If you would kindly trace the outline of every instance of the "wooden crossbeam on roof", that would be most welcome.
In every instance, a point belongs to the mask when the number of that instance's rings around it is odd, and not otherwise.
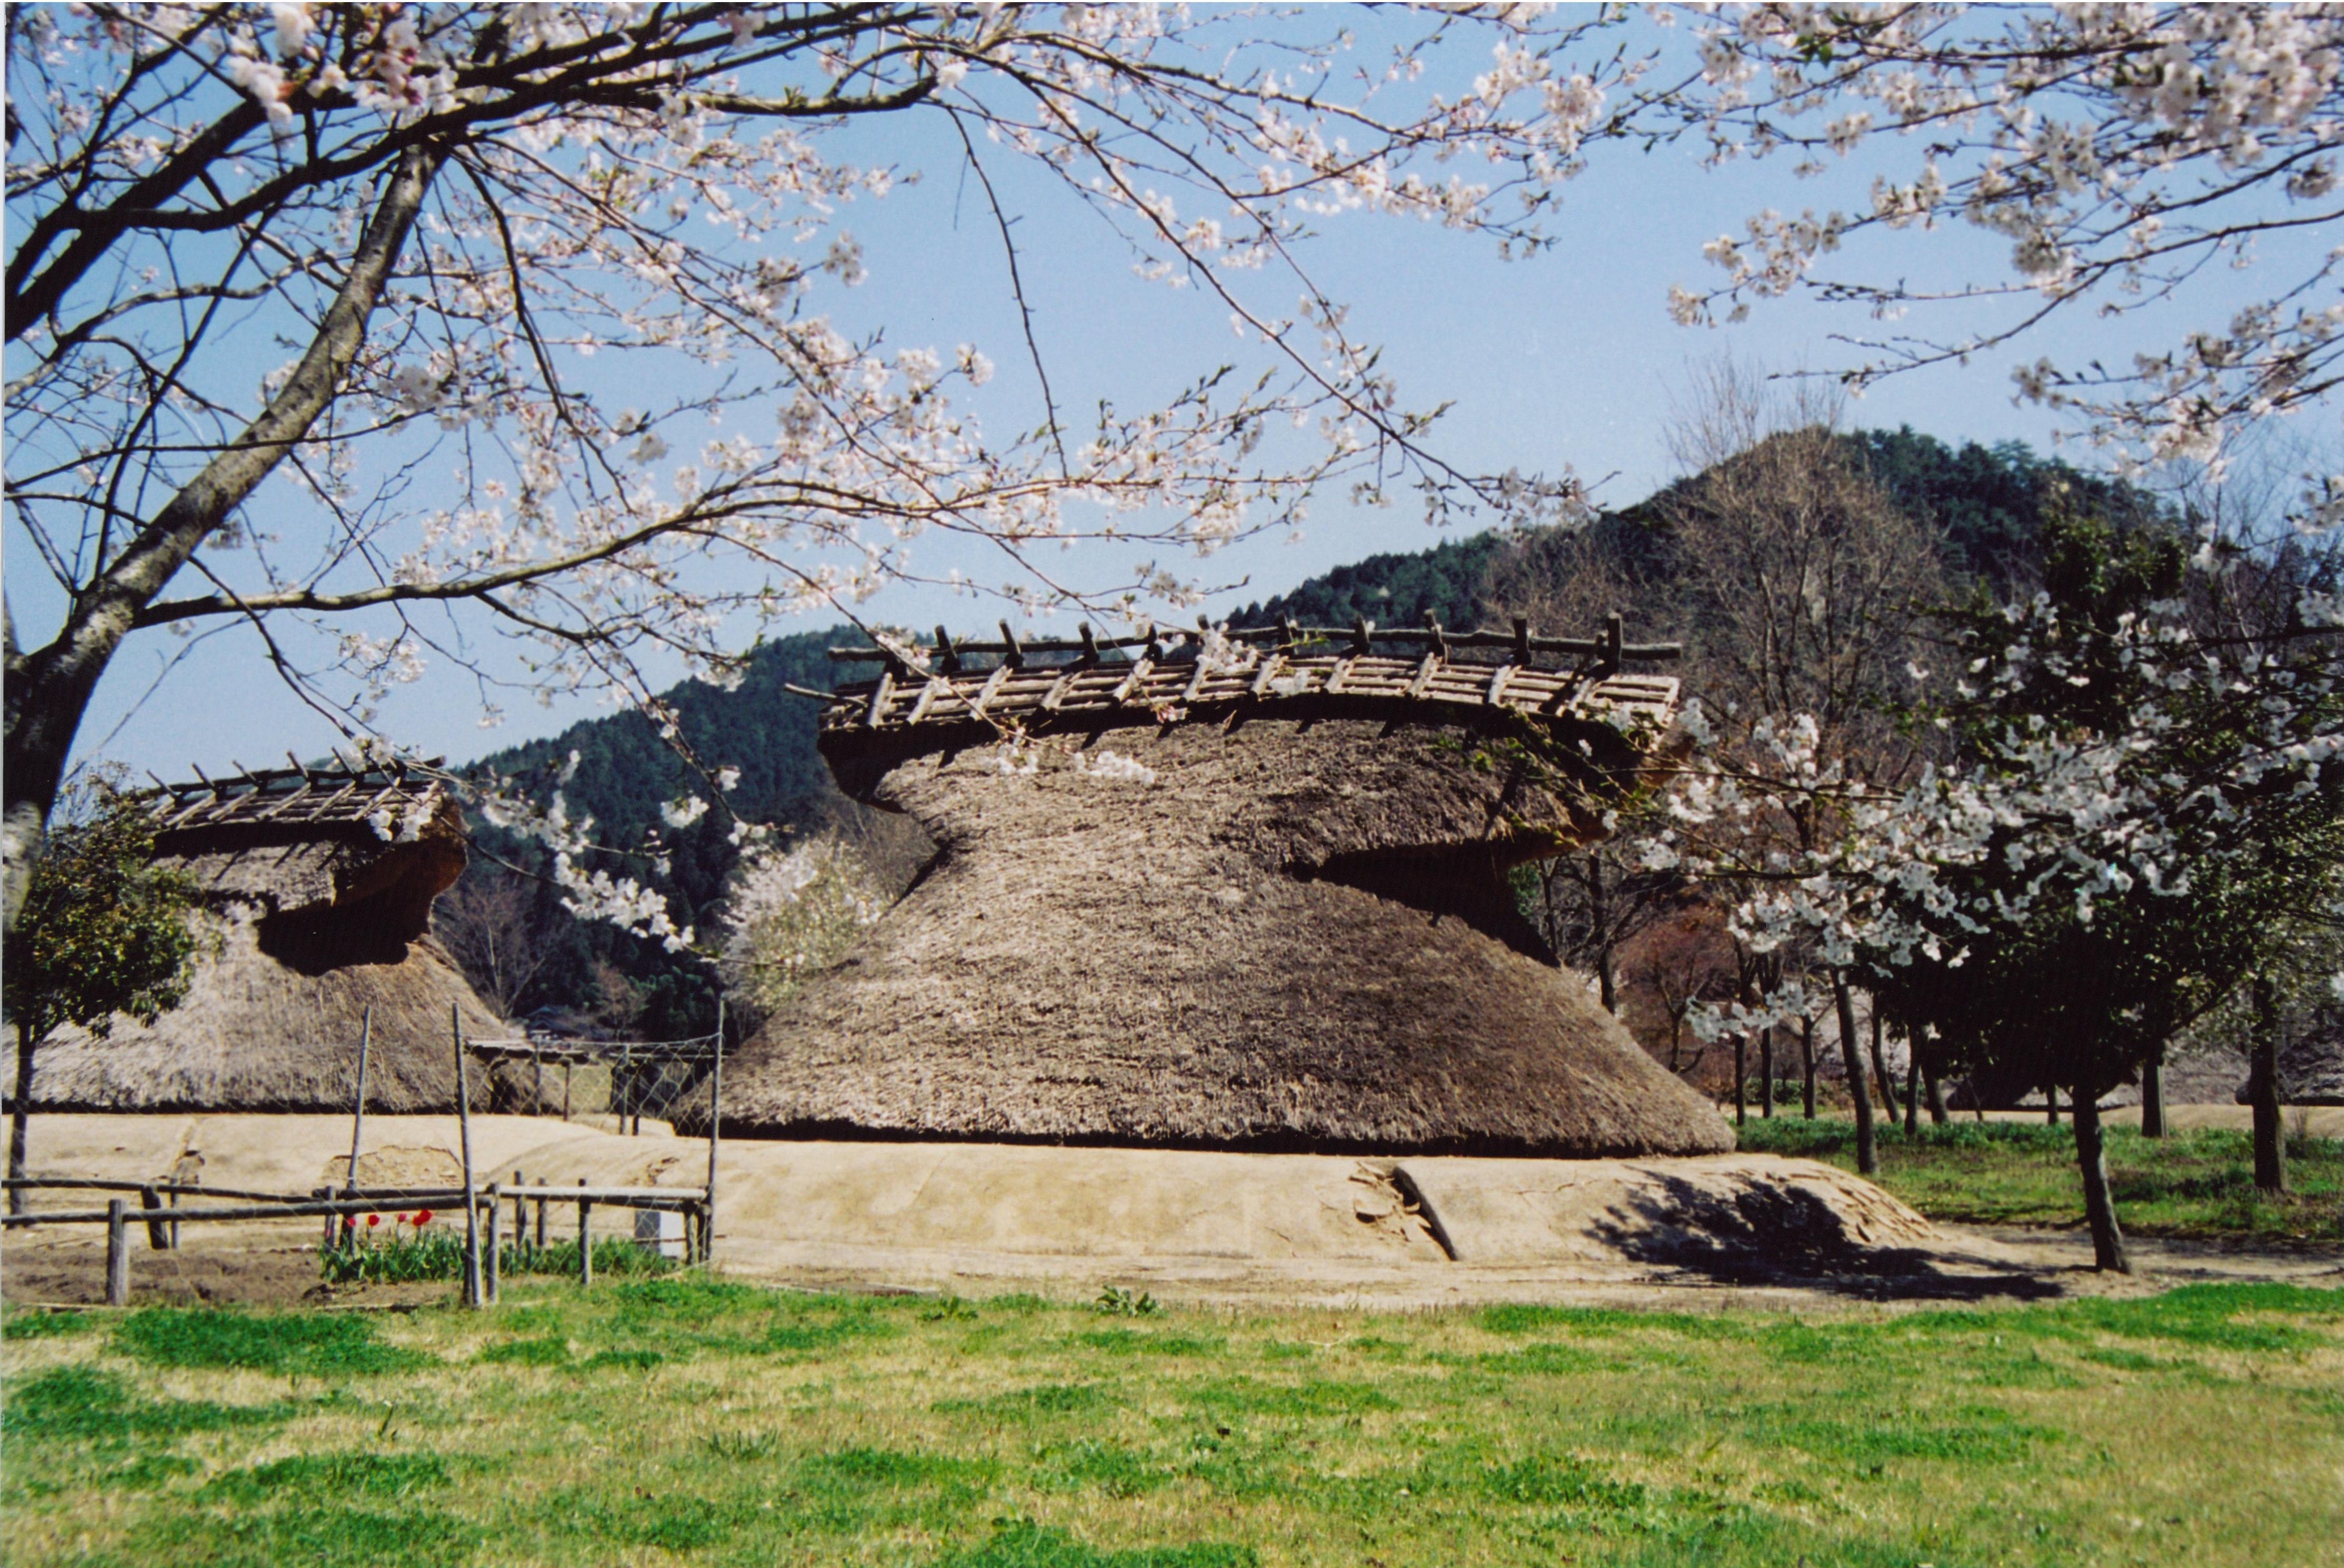
[[[1310,644],[1350,645],[1355,652],[1368,653],[1377,642],[1430,649],[1446,660],[1462,649],[1510,649],[1515,663],[1531,666],[1541,655],[1608,661],[1615,670],[1620,662],[1667,662],[1682,656],[1679,642],[1626,643],[1616,613],[1591,638],[1539,636],[1522,617],[1508,630],[1450,631],[1430,615],[1420,628],[1380,628],[1364,618],[1347,628],[1303,625],[1288,621],[1274,627],[1223,628],[1221,634],[1232,642],[1293,651]],[[956,662],[974,656],[1000,657],[1020,665],[1036,655],[1068,654],[1096,662],[1107,652],[1162,647],[1163,633],[1150,623],[1130,636],[1100,637],[1085,622],[1075,638],[1019,638],[1006,621],[1000,622],[1003,641],[993,642],[952,639],[940,626],[935,650],[912,650],[922,658],[948,653]],[[828,651],[832,661],[904,664],[905,650],[885,646],[838,647]],[[1202,641],[1200,633],[1180,633],[1192,646]]]
[[[1216,709],[1223,705],[1332,702],[1341,710],[1400,716],[1416,710],[1451,715],[1501,710],[1556,721],[1576,716],[1663,728],[1673,717],[1680,683],[1672,676],[1627,673],[1607,675],[1591,669],[1591,660],[1571,671],[1442,659],[1429,650],[1415,658],[1344,653],[1310,655],[1263,649],[1235,664],[1141,660],[1128,666],[1073,663],[931,675],[916,702],[875,701],[883,686],[895,693],[892,672],[843,691],[820,721],[826,740],[850,730],[866,735],[974,724],[1014,724],[1026,715],[1063,723],[1143,710]]]
[[[905,722],[909,723],[916,723],[922,721],[932,709],[936,698],[951,691],[951,683],[942,675],[933,676],[923,685],[920,694]]]
[[[970,717],[981,720],[985,717],[988,708],[1015,666],[1005,663],[988,673],[981,688],[968,703]]]
[[[403,759],[381,764],[354,764],[338,756],[334,766],[310,766],[291,756],[289,767],[263,769],[238,765],[237,774],[216,778],[194,767],[195,780],[173,784],[157,778],[150,814],[157,833],[167,834],[221,825],[267,823],[281,826],[360,821],[378,807],[396,800],[430,809],[443,786],[429,774],[418,779]],[[440,758],[414,764],[428,769],[440,766]]]
[[[1249,689],[1249,695],[1260,697],[1268,691],[1278,671],[1284,662],[1284,655],[1274,651],[1264,655],[1258,662],[1258,668]]]

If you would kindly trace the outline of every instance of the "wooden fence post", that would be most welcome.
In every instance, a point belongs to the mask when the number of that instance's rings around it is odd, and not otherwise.
[[[724,999],[719,996],[713,1061],[712,1069],[708,1158],[704,1200],[699,1219],[700,1241],[699,1260],[704,1264],[712,1259],[718,1184],[718,1159],[721,1137],[721,1087],[726,1012]]]
[[[469,1075],[464,1050],[459,1006],[450,1003],[451,1036],[455,1056],[462,1182],[465,1199],[466,1233],[464,1250],[463,1303],[470,1308],[482,1307],[482,1278],[480,1248],[478,1195],[475,1188],[469,1113]]]
[[[171,1239],[165,1222],[160,1218],[148,1218],[146,1224],[150,1250],[170,1250]],[[141,1209],[159,1214],[162,1208],[161,1198],[154,1187],[140,1188]]]
[[[106,1270],[106,1303],[112,1307],[126,1307],[129,1298],[129,1252],[126,1217],[127,1205],[124,1199],[117,1198],[107,1200]]]
[[[581,1286],[591,1286],[592,1280],[591,1245],[589,1226],[591,1203],[582,1196],[579,1201],[578,1234],[579,1238],[579,1279]],[[578,1184],[582,1188],[587,1185],[586,1178],[581,1177]]]
[[[496,1305],[500,1294],[502,1219],[502,1185],[492,1180],[488,1189],[488,1226],[483,1280],[484,1305]]]
[[[363,1124],[363,1110],[369,1067],[372,1006],[369,1004],[362,1017],[361,1038],[358,1067],[356,1093],[354,1098],[352,1139],[345,1190],[354,1196],[358,1189],[358,1177]]]

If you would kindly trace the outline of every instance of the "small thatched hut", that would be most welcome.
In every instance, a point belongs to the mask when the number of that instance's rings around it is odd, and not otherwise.
[[[1616,624],[1609,645],[1420,632],[1420,656],[1378,654],[1362,627],[1352,652],[1303,657],[1293,647],[1149,650],[1129,663],[1106,663],[1087,637],[1072,663],[1029,664],[1014,641],[994,670],[905,665],[844,693],[825,714],[821,746],[849,794],[915,817],[940,846],[935,860],[844,963],[810,982],[726,1067],[725,1130],[777,1137],[947,1138],[1208,1148],[1580,1156],[1723,1151],[1734,1139],[1713,1107],[1654,1064],[1546,948],[1518,911],[1505,875],[1512,865],[1601,835],[1603,804],[1644,763],[1674,710],[1674,680],[1622,673]],[[1471,663],[1456,645],[1512,644],[1514,657]],[[1538,652],[1578,652],[1577,668],[1539,668]]]
[[[89,1111],[346,1111],[351,1107],[362,1018],[372,1008],[367,1106],[381,1112],[448,1112],[456,1105],[450,1007],[459,1009],[467,1037],[507,1032],[426,929],[433,899],[460,875],[467,860],[460,813],[439,783],[402,770],[277,769],[167,788],[154,794],[157,860],[187,875],[198,887],[200,948],[187,999],[150,1026],[117,1017],[107,1038],[61,1029],[38,1052],[30,1102],[35,1109]],[[13,1052],[5,1069],[7,1093],[15,1095]]]

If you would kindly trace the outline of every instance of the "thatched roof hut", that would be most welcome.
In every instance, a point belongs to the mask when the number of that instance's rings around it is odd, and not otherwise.
[[[432,900],[460,875],[467,859],[460,813],[440,783],[399,769],[278,769],[162,789],[153,795],[157,860],[187,875],[198,887],[200,948],[187,999],[149,1026],[118,1016],[106,1039],[63,1028],[38,1051],[31,1102],[37,1109],[92,1111],[338,1111],[351,1107],[362,1018],[372,1008],[367,1106],[384,1112],[444,1112],[455,1108],[450,1007],[459,1009],[468,1037],[507,1032],[427,930]],[[5,1069],[7,1093],[15,1094],[13,1052]]]
[[[1622,672],[1620,645],[1431,633],[1403,656],[1377,652],[1362,627],[1351,652],[1305,656],[1298,641],[1232,651],[1151,647],[1129,663],[1109,663],[1087,638],[1071,663],[1033,664],[1013,641],[996,668],[935,667],[898,666],[832,703],[820,744],[848,793],[916,818],[940,847],[934,864],[842,965],[809,982],[726,1067],[725,1130],[755,1136],[939,1138],[1217,1148],[1581,1156],[1722,1151],[1734,1140],[1714,1108],[1653,1063],[1521,919],[1506,880],[1510,866],[1601,835],[1602,806],[1642,764],[1674,712],[1675,681]],[[1514,656],[1477,663],[1465,645],[1510,642]],[[1536,654],[1560,651],[1578,660],[1541,668]]]

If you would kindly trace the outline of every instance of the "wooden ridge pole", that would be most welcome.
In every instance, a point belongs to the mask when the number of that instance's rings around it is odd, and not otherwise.
[[[352,1139],[346,1184],[346,1191],[356,1192],[363,1121],[363,1110],[368,1076],[372,1005],[368,1004],[362,1018],[361,1039],[358,1063],[356,1093],[354,1098]]]
[[[475,1309],[483,1306],[478,1198],[475,1187],[469,1110],[469,1073],[465,1057],[459,1004],[450,1003],[451,1037],[455,1057],[461,1169],[466,1224],[463,1285],[463,1304]]]

